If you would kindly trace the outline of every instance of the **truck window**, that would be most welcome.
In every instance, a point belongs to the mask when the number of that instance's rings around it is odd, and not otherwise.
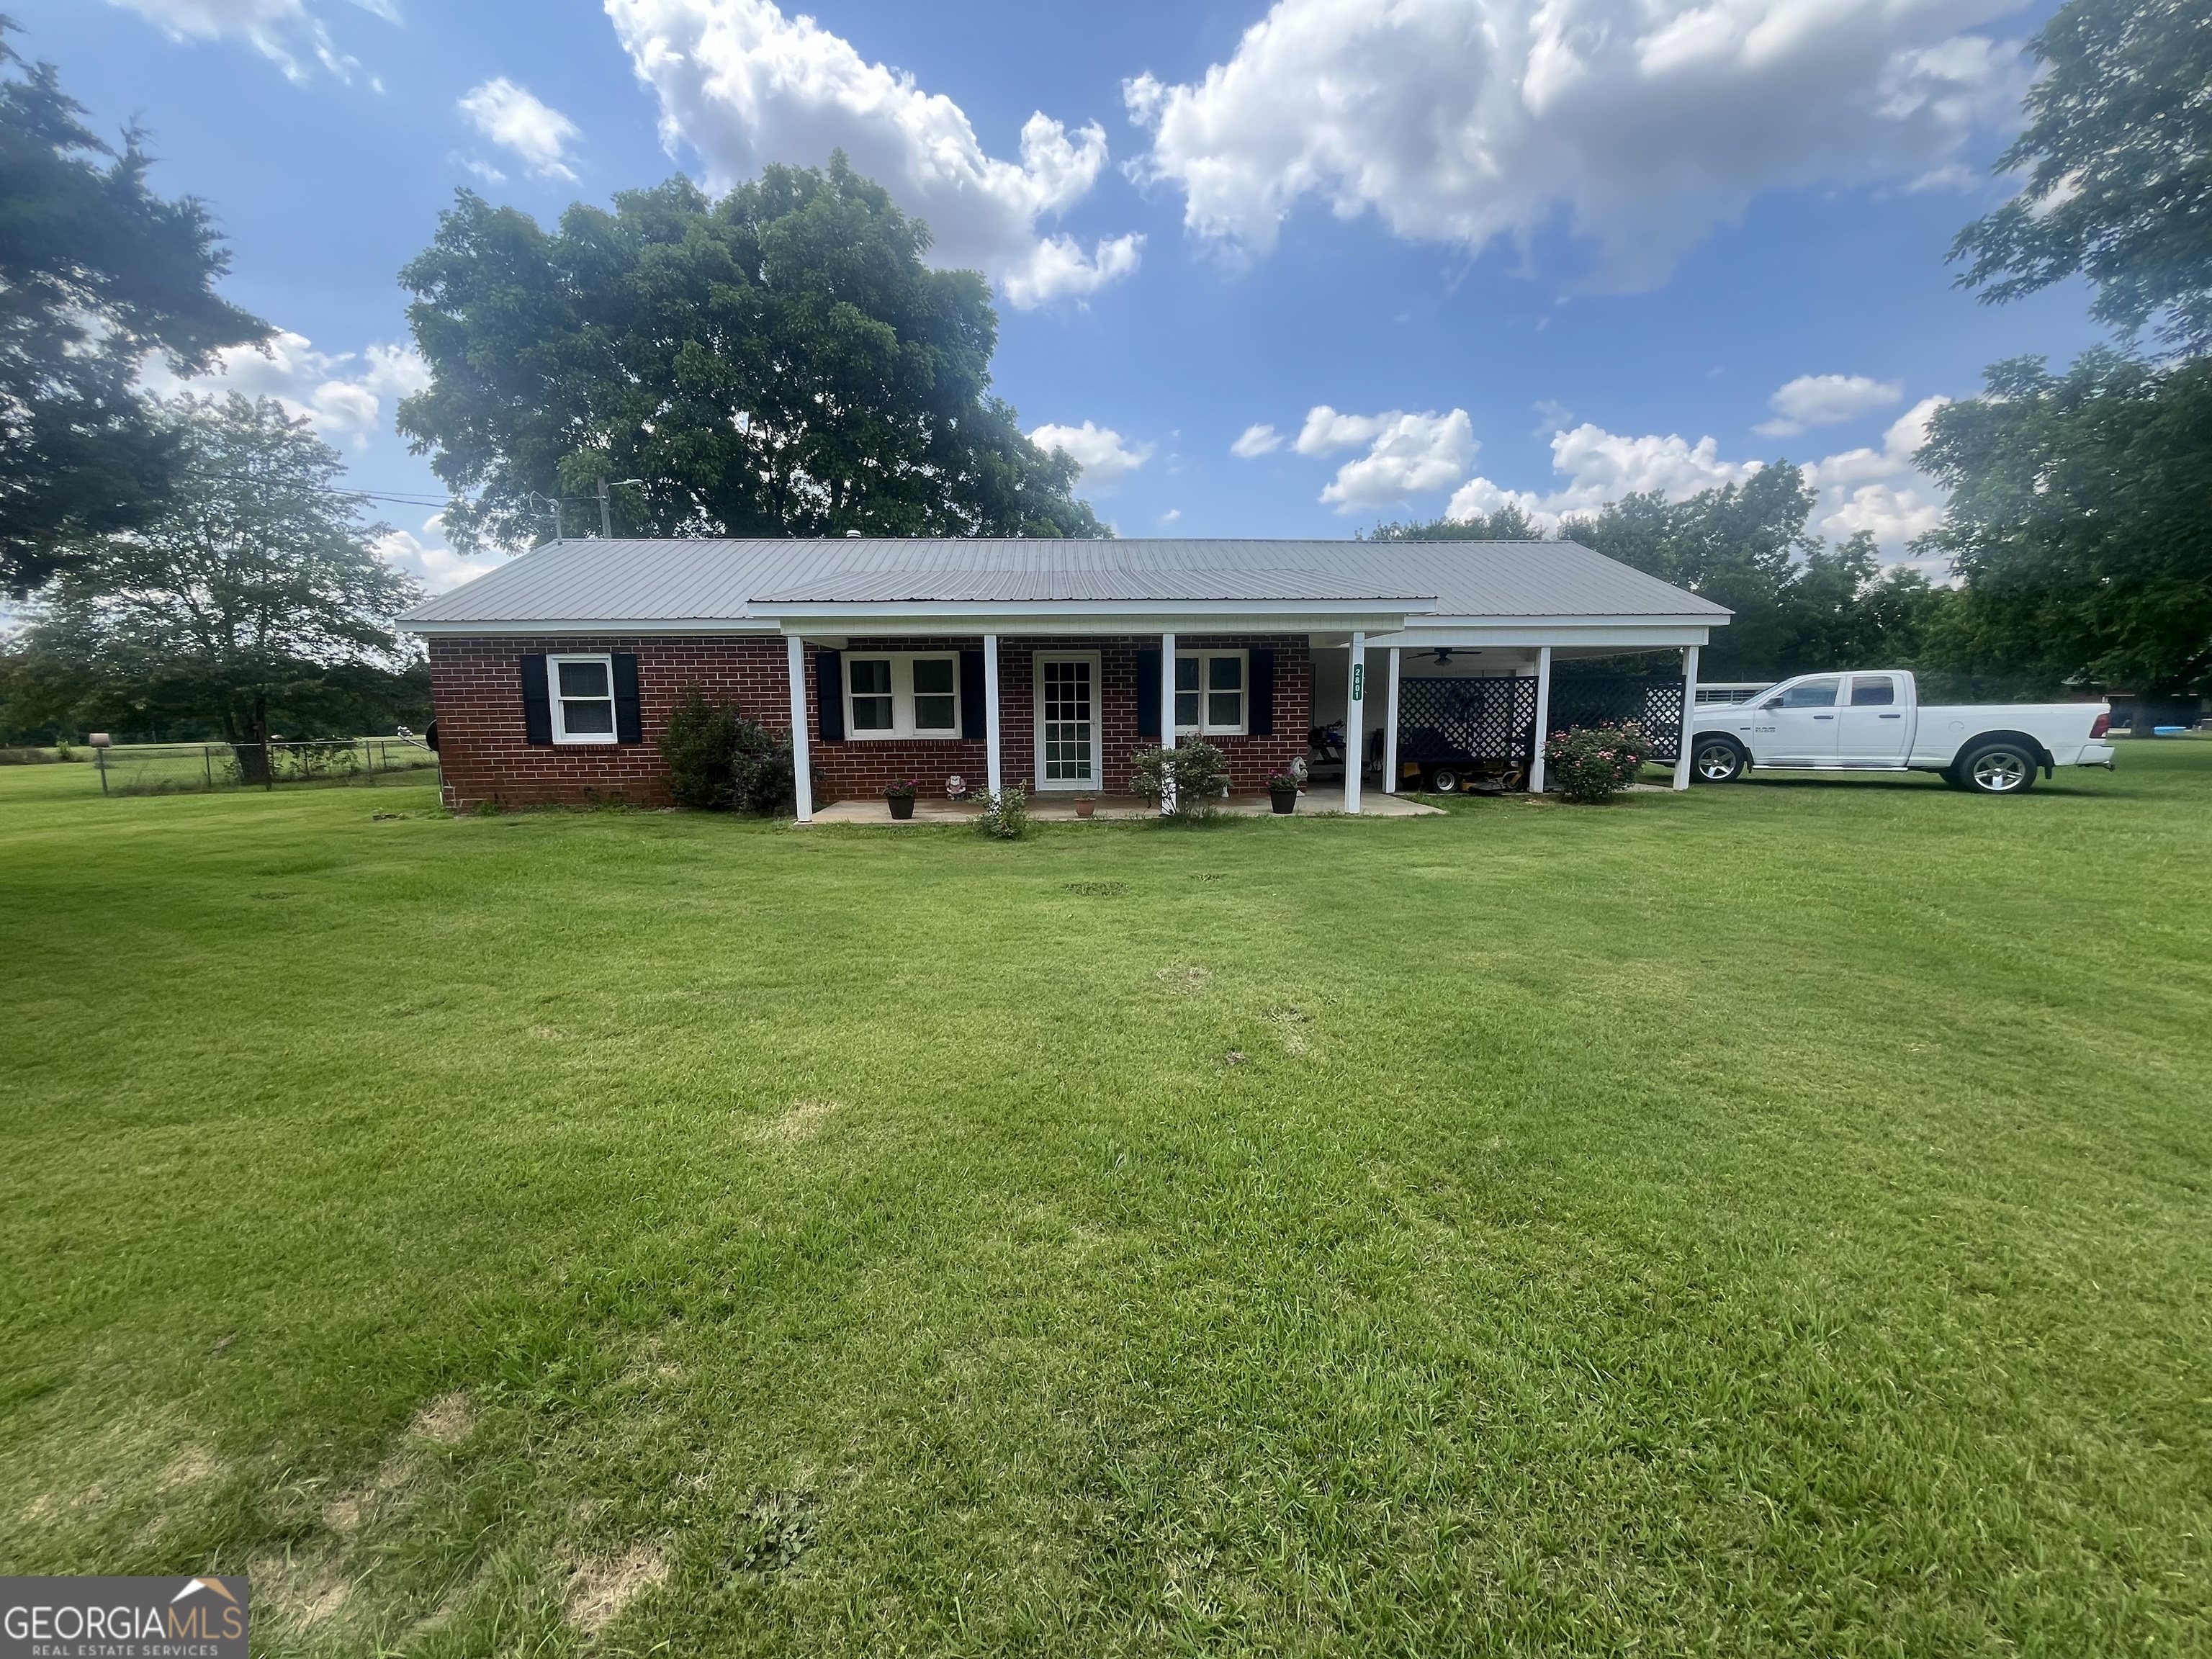
[[[1834,707],[1840,682],[1836,678],[1807,682],[1793,686],[1784,695],[1783,707],[1786,708],[1824,708]]]
[[[1851,707],[1889,706],[1896,702],[1895,683],[1893,678],[1886,676],[1875,677],[1857,676],[1853,678],[1850,702]]]

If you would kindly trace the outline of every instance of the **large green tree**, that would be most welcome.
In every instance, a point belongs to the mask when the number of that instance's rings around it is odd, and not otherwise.
[[[84,125],[82,108],[61,91],[53,65],[27,65],[5,39],[13,26],[0,15],[0,591],[20,596],[101,535],[143,524],[162,507],[179,461],[167,428],[149,409],[135,382],[149,354],[162,354],[179,374],[201,369],[221,347],[264,338],[269,328],[213,292],[227,263],[204,210],[195,199],[162,200],[146,187],[149,160],[134,131],[118,152]]]
[[[2172,349],[2192,356],[2212,346],[2212,9],[2201,0],[2069,0],[2030,43],[2044,70],[2025,97],[2029,124],[1996,165],[2000,173],[2027,172],[2025,187],[2011,202],[1960,233],[1952,256],[1971,261],[1960,280],[1993,303],[2016,298],[2080,274],[2097,287],[2093,314],[2130,336],[2149,324]]]
[[[2156,702],[2179,696],[2212,671],[2212,356],[2162,366],[2106,349],[2084,356],[2063,375],[2052,375],[2038,358],[2002,362],[1987,371],[1984,396],[1950,405],[1935,416],[1918,463],[1953,491],[1945,522],[1923,545],[1948,555],[1966,582],[1960,616],[1949,637],[1960,667],[1988,673],[2021,672],[2051,683],[2082,679],[2132,689]]]
[[[997,321],[981,275],[927,269],[928,232],[838,157],[823,172],[770,166],[760,179],[714,201],[685,179],[617,196],[612,212],[576,204],[550,235],[528,216],[464,191],[402,280],[416,295],[409,317],[433,384],[402,404],[398,421],[455,495],[445,527],[457,546],[528,544],[550,532],[547,497],[590,495],[602,480],[643,480],[613,491],[617,530],[658,535],[985,534],[1098,535],[1100,524],[1072,491],[1075,464],[1028,442],[1009,406],[988,392]]]
[[[1966,589],[1944,637],[1960,667],[2053,682],[2087,680],[2134,690],[2156,708],[2212,674],[2212,12],[2199,0],[2068,0],[2031,45],[2047,71],[2027,94],[2028,126],[1997,167],[2030,173],[2016,199],[1962,232],[1954,254],[1972,258],[1963,281],[2003,301],[2080,273],[2097,289],[2092,312],[2131,342],[2148,325],[2166,351],[2156,362],[2101,349],[2057,376],[2033,357],[1993,366],[1983,397],[1948,406],[1935,417],[1918,462],[1953,491],[1945,523],[1923,545],[1951,555]]]
[[[383,562],[372,544],[383,527],[363,520],[364,499],[339,488],[343,461],[304,422],[289,418],[278,403],[231,395],[222,400],[181,398],[155,410],[179,461],[169,505],[143,529],[105,538],[94,553],[62,572],[40,595],[42,617],[10,652],[6,678],[10,725],[76,726],[80,713],[142,732],[200,720],[234,743],[264,743],[276,718],[293,736],[383,703],[402,708],[413,702],[410,651],[395,632],[392,620],[416,595],[416,584]]]

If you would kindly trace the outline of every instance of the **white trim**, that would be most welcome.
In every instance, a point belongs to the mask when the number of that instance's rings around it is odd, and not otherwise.
[[[1176,724],[1175,714],[1176,636],[1172,631],[1161,633],[1160,734],[1158,742],[1164,750],[1176,747]],[[1165,780],[1161,801],[1161,811],[1164,816],[1175,811],[1176,799],[1171,778]]]
[[[552,741],[560,745],[617,744],[620,720],[612,665],[612,653],[548,653],[545,659]],[[606,677],[607,694],[605,698],[564,699],[561,694],[559,670],[562,664],[588,663],[600,665]],[[610,727],[604,732],[570,733],[566,727],[565,707],[568,701],[606,703]]]
[[[1200,665],[1199,679],[1200,720],[1195,726],[1181,723],[1178,710],[1174,721],[1178,743],[1185,738],[1249,735],[1251,708],[1249,653],[1247,648],[1221,649],[1194,647],[1176,650],[1175,661],[1193,660]],[[1234,657],[1240,662],[1240,720],[1233,726],[1214,724],[1210,719],[1208,672],[1206,665],[1216,659]]]
[[[1350,640],[1346,690],[1345,809],[1348,814],[1359,814],[1364,743],[1364,676],[1366,642],[1364,632],[1355,631]]]
[[[861,647],[847,649],[841,659],[841,688],[848,741],[949,741],[959,739],[964,728],[958,648],[915,651],[870,650]],[[952,668],[953,722],[949,726],[922,729],[915,725],[916,697],[912,679],[915,663],[949,661]],[[852,670],[857,662],[886,662],[890,665],[889,696],[892,705],[891,727],[861,727],[855,720]],[[884,694],[868,693],[871,699]]]
[[[987,754],[987,785],[990,799],[995,804],[1000,799],[1003,785],[1001,741],[1001,697],[1000,680],[999,642],[996,635],[986,634],[982,643],[985,685]]]
[[[1032,653],[1034,779],[1038,792],[1096,792],[1103,788],[1103,657],[1098,651],[1038,650]],[[1048,778],[1044,708],[1044,666],[1049,663],[1082,662],[1089,665],[1091,672],[1091,770],[1088,780],[1073,781]]]
[[[1616,649],[1651,648],[1709,643],[1713,629],[1725,625],[1723,619],[1707,617],[1638,617],[1628,618],[1578,617],[1514,619],[1417,619],[1401,630],[1370,638],[1371,647],[1395,644],[1413,653],[1442,647],[1513,647],[1530,648],[1542,642],[1561,647],[1601,647]]]
[[[1699,651],[1696,645],[1686,647],[1684,654],[1685,702],[1673,787],[1678,791],[1686,791],[1690,787],[1692,739],[1698,709],[1696,697]]]
[[[608,619],[573,618],[569,619],[505,621],[491,620],[399,622],[399,630],[418,635],[503,638],[537,638],[646,639],[666,635],[708,635],[774,638],[781,631],[772,623],[721,618]]]
[[[812,823],[809,736],[806,699],[805,642],[795,635],[787,640],[787,663],[797,822],[803,824]]]
[[[1536,675],[1537,684],[1532,760],[1528,777],[1528,793],[1540,796],[1544,789],[1546,769],[1545,750],[1548,738],[1549,708],[1553,647],[1546,645],[1539,648]]]
[[[1400,784],[1397,753],[1400,705],[1401,648],[1394,646],[1389,648],[1388,655],[1388,687],[1385,736],[1383,793],[1395,795],[1399,793]]]

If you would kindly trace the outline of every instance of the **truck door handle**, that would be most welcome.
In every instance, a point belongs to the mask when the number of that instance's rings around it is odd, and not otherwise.
[[[1834,719],[1834,715],[1824,714],[1816,714],[1813,717],[1816,720],[1826,720]]]
[[[1899,720],[1902,718],[1901,714],[1882,714],[1878,717],[1884,720]]]

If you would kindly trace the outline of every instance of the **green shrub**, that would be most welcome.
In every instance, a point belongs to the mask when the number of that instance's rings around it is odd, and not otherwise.
[[[696,810],[727,810],[733,802],[736,712],[727,705],[711,702],[695,683],[686,688],[658,740],[658,749],[669,769],[671,795],[678,805]]]
[[[1173,812],[1179,817],[1197,817],[1211,812],[1213,803],[1227,793],[1230,777],[1225,754],[1216,746],[1201,742],[1188,742],[1170,750],[1157,746],[1139,750],[1133,758],[1132,791],[1139,795],[1159,801],[1172,790]]]
[[[978,831],[988,838],[1018,840],[1025,834],[1029,826],[1026,793],[1019,785],[1008,785],[1002,788],[996,799],[987,800],[984,811],[977,822]]]
[[[1634,781],[1652,751],[1651,739],[1637,723],[1628,722],[1621,725],[1581,728],[1554,733],[1545,746],[1547,772],[1565,799],[1585,804],[1608,800]]]
[[[794,762],[789,730],[769,727],[732,711],[731,775],[732,783],[731,805],[740,811],[766,816],[777,814],[795,803]]]

